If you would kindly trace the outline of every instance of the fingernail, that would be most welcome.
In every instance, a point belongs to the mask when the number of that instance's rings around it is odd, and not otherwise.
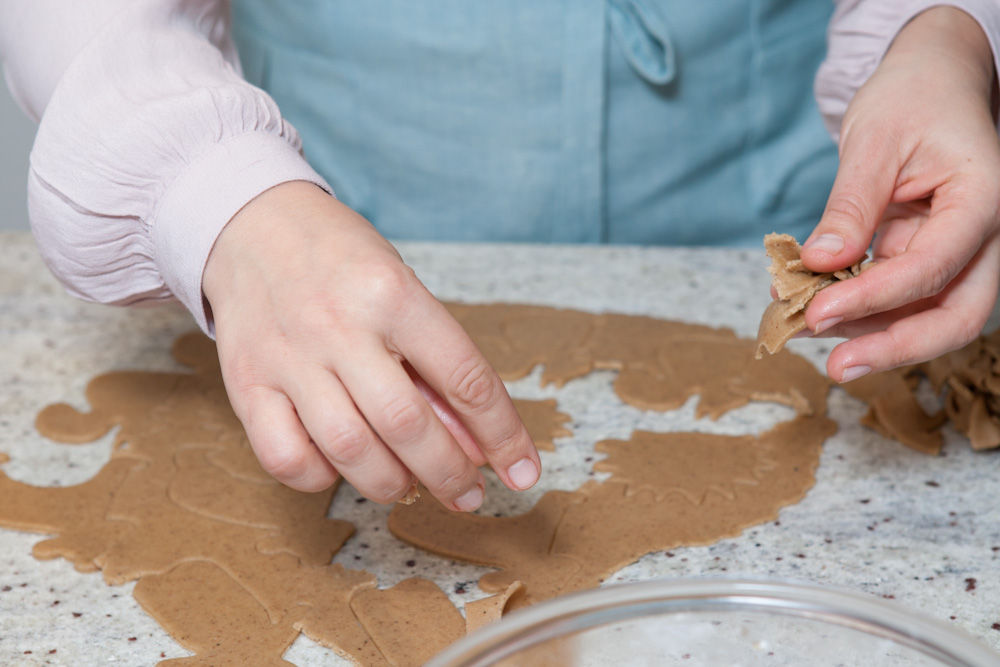
[[[796,333],[791,337],[794,339],[798,339],[811,337],[817,333],[807,328],[806,328]]]
[[[845,241],[839,236],[834,234],[826,233],[815,238],[804,247],[812,249],[814,248],[821,250],[833,255],[840,253],[845,248]]]
[[[841,316],[835,316],[822,320],[816,325],[815,334],[818,334],[833,327],[845,319]]]
[[[482,504],[484,495],[481,487],[477,485],[465,493],[454,501],[456,508],[461,511],[467,512],[471,512],[479,508]]]
[[[846,383],[861,377],[870,373],[872,369],[870,366],[864,365],[859,365],[850,367],[844,369],[842,374],[841,383]]]
[[[536,483],[538,479],[538,469],[532,460],[528,458],[523,458],[508,468],[507,473],[512,484],[519,490],[527,489]]]

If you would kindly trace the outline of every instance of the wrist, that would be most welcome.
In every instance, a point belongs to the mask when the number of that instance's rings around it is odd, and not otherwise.
[[[930,8],[917,15],[901,29],[886,54],[883,63],[891,67],[915,67],[926,77],[930,71],[945,71],[948,78],[965,86],[990,104],[997,78],[992,51],[988,38],[977,21],[964,11],[955,7],[942,5]]]
[[[202,290],[211,309],[217,310],[230,292],[245,278],[245,271],[249,270],[260,276],[276,255],[280,254],[294,237],[286,228],[293,223],[299,206],[318,207],[335,200],[318,186],[306,181],[290,181],[272,187],[255,197],[234,215],[219,235],[208,257],[202,279]]]

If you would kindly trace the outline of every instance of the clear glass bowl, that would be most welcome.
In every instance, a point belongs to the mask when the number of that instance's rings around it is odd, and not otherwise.
[[[466,637],[427,663],[426,667],[495,667],[716,666],[862,666],[866,667],[905,666],[999,667],[1000,656],[968,635],[939,622],[921,616],[900,605],[868,595],[836,591],[809,584],[735,579],[699,579],[644,582],[609,586],[568,595],[516,611],[498,622]]]

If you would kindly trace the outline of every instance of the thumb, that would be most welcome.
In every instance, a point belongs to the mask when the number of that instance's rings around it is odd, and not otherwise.
[[[823,216],[803,246],[802,261],[808,269],[819,272],[828,272],[843,269],[859,260],[868,249],[881,218],[893,195],[899,170],[898,160],[895,148],[885,135],[870,137],[871,141],[846,139],[842,147],[840,165]]]

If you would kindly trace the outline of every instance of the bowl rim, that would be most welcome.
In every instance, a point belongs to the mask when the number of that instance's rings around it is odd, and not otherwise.
[[[952,667],[998,667],[1000,655],[966,632],[916,612],[899,603],[875,597],[870,594],[831,588],[810,582],[752,578],[706,577],[702,578],[662,579],[614,584],[560,596],[516,611],[456,642],[426,663],[424,667],[488,667],[497,661],[549,639],[631,618],[657,614],[702,611],[734,611],[769,612],[824,621],[895,641]]]

